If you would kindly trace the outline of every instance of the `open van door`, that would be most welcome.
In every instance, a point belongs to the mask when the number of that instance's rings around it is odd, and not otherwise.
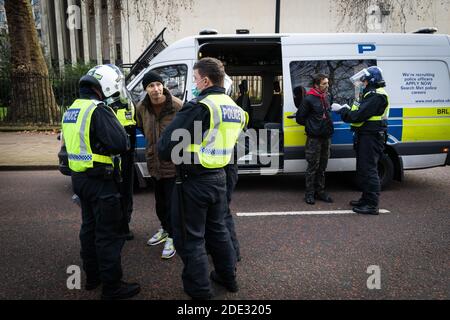
[[[151,60],[155,57],[161,52],[168,46],[164,39],[163,34],[167,28],[164,28],[154,40],[150,44],[146,49],[133,64],[123,64],[121,68],[130,68],[130,72],[126,76],[126,84],[130,83],[135,77],[149,66]]]
[[[198,57],[216,57],[224,63],[226,73],[233,79],[234,89],[233,100],[249,114],[249,123],[245,132],[238,143],[237,160],[240,175],[266,175],[282,172],[282,100],[281,90],[274,90],[275,82],[279,85],[282,80],[281,45],[279,36],[255,36],[246,34],[233,37],[223,37],[219,35],[215,37],[199,38],[199,46]]]

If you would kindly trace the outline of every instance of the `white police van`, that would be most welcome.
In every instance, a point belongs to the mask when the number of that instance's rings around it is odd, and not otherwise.
[[[209,56],[220,59],[234,82],[236,100],[250,115],[249,128],[256,130],[256,147],[263,140],[272,147],[252,149],[239,160],[239,174],[301,173],[306,171],[305,148],[306,135],[303,127],[297,124],[292,116],[296,111],[303,94],[311,85],[312,76],[319,72],[328,74],[330,82],[330,97],[333,102],[351,104],[355,97],[355,90],[349,79],[355,73],[368,66],[377,65],[382,69],[390,98],[389,129],[389,139],[385,154],[378,165],[383,187],[393,179],[402,180],[404,170],[419,169],[449,165],[450,129],[450,37],[446,35],[417,33],[401,34],[241,34],[222,35],[212,32],[186,38],[166,47],[163,37],[163,31],[133,66],[127,78],[127,88],[137,102],[144,94],[141,82],[143,75],[150,70],[157,72],[163,77],[169,90],[176,96],[186,101],[192,98],[193,65],[200,58]],[[331,155],[327,171],[355,171],[356,161],[352,145],[352,133],[348,124],[342,122],[339,116],[334,114],[335,133],[332,138]],[[148,176],[144,156],[145,141],[142,134],[138,134],[138,177],[141,181]]]

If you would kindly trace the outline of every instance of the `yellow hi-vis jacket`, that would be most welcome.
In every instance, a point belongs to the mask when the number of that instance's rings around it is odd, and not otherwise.
[[[366,120],[367,121],[377,121],[386,120],[388,119],[389,109],[389,97],[387,93],[384,88],[376,88],[376,93],[386,96],[387,102],[388,104],[383,114],[379,116],[373,116]],[[354,127],[360,127],[366,122],[361,122],[357,123],[351,123],[350,125]],[[355,104],[353,104],[351,110],[354,111],[359,109],[359,105]],[[362,97],[364,98],[369,94],[372,92],[368,92]]]
[[[226,94],[213,94],[207,96],[198,102],[209,109],[210,115],[210,127],[201,144],[191,144],[184,150],[188,152],[196,153],[202,166],[209,169],[221,168],[227,165],[230,161],[233,150],[240,134],[248,122],[248,114],[241,108]]]
[[[69,168],[73,171],[78,172],[84,172],[88,169],[93,167],[93,161],[108,164],[113,164],[112,157],[93,153],[90,144],[90,137],[89,135],[92,115],[97,105],[103,103],[100,101],[85,99],[77,99],[63,115],[62,124],[62,131],[68,155]]]
[[[116,116],[123,127],[131,126],[135,126],[136,125],[135,116],[135,109],[132,103],[128,103],[128,108],[121,108],[117,109],[116,114]]]

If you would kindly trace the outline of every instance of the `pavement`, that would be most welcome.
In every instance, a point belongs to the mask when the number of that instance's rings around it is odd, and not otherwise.
[[[21,132],[0,132],[0,170],[13,170],[56,169],[58,165],[58,159],[57,155],[60,148],[60,142],[57,138],[57,131],[23,131]]]

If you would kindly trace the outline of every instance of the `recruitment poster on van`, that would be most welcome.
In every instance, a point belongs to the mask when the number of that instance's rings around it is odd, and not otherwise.
[[[387,79],[393,79],[387,85],[393,103],[401,102],[413,105],[421,105],[425,104],[429,106],[433,105],[442,106],[450,104],[450,83],[445,63],[441,61],[390,61],[385,63],[385,69]]]

